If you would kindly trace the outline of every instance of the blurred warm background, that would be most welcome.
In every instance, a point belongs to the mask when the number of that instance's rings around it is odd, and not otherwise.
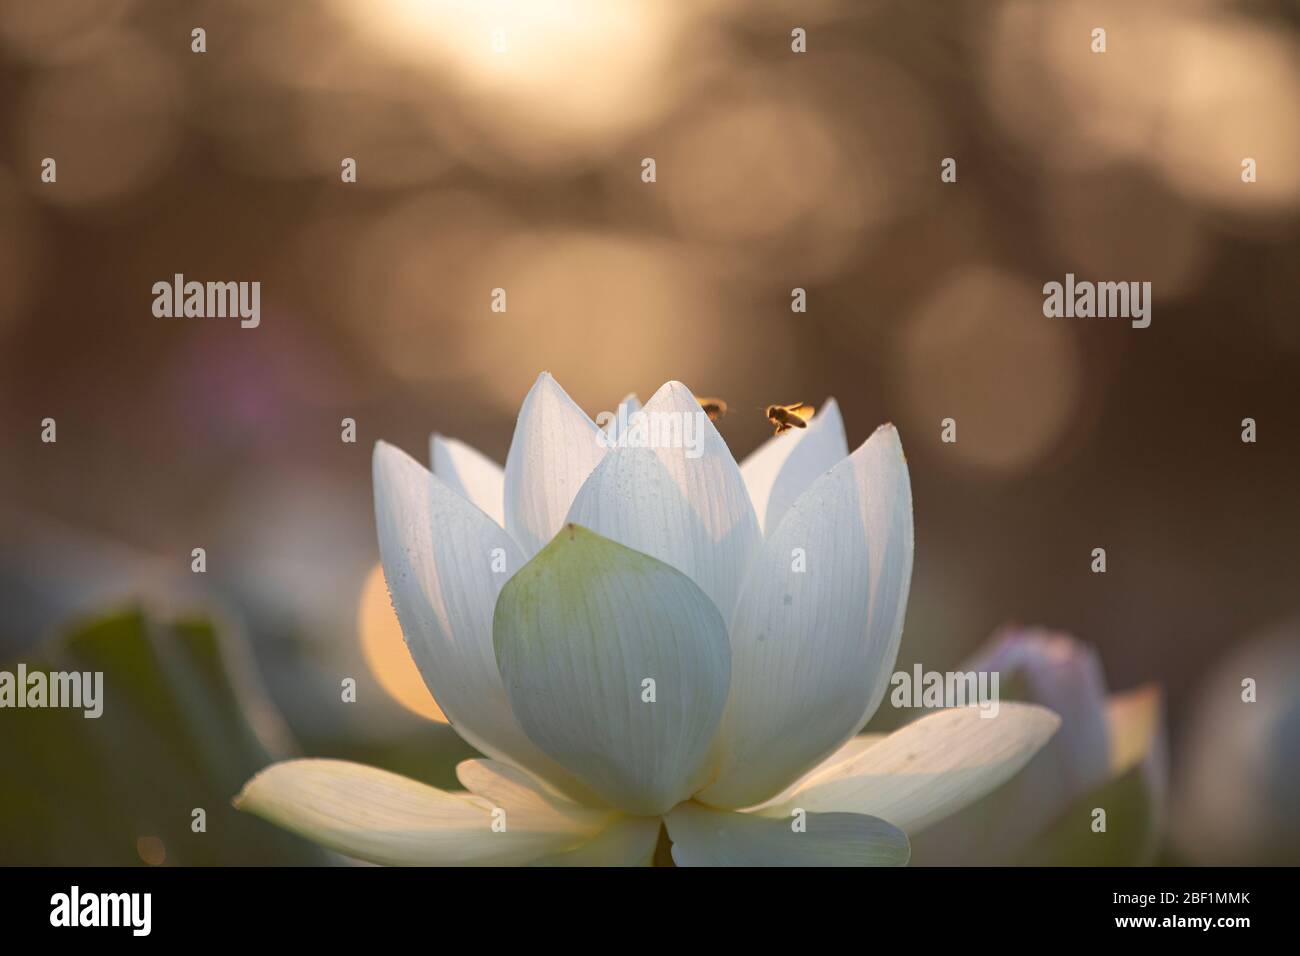
[[[1299,840],[1261,796],[1225,792],[1206,687],[1236,693],[1231,660],[1267,633],[1285,649],[1300,640],[1300,269],[1300,6],[1289,0],[1032,1],[525,0],[0,0],[0,660],[32,659],[75,622],[140,603],[156,618],[198,613],[236,636],[301,751],[366,759],[445,785],[466,749],[443,724],[404,653],[376,566],[369,447],[381,437],[424,457],[431,430],[465,439],[503,462],[519,400],[545,368],[592,414],[674,378],[732,405],[720,428],[739,458],[767,435],[761,405],[837,397],[854,447],[885,419],[899,424],[915,485],[917,561],[900,666],[954,667],[998,626],[1011,621],[1057,626],[1098,647],[1112,688],[1157,681],[1165,688],[1177,792],[1192,794],[1197,833],[1253,811],[1265,821],[1211,860]],[[1153,322],[1043,318],[1041,286],[1066,275],[1154,284]],[[262,282],[262,324],[153,317],[151,284],[173,277]],[[1262,747],[1266,785],[1300,796],[1300,663],[1290,651],[1252,676],[1293,675],[1268,686],[1275,715]],[[147,862],[187,862],[149,843],[131,851]],[[34,857],[79,863],[77,846],[44,847]],[[1185,842],[1165,850],[1169,861],[1204,861]],[[1107,574],[1089,572],[1092,548],[1107,548]],[[353,676],[358,703],[340,704],[339,681]],[[339,441],[341,418],[358,421],[357,444]],[[193,547],[207,549],[207,574],[189,572]],[[42,418],[57,419],[57,444],[40,443]],[[940,183],[942,158],[958,160],[958,182]],[[1242,418],[1258,420],[1258,443],[1241,443]],[[958,443],[939,441],[944,417],[958,420]],[[1107,53],[1090,52],[1092,28],[1107,29]],[[807,290],[808,313],[791,313],[792,288]],[[43,158],[57,159],[58,183],[40,181]],[[792,28],[807,30],[807,54],[791,52]],[[490,310],[495,287],[508,290],[508,313]],[[340,182],[343,158],[356,159],[357,183]],[[1257,160],[1258,182],[1241,183],[1244,157]],[[191,52],[193,28],[206,30],[207,53]],[[641,181],[643,158],[656,159],[657,182]]]

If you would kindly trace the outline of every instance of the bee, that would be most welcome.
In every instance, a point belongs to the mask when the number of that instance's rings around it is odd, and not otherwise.
[[[800,402],[787,405],[770,405],[766,407],[765,414],[768,420],[775,427],[775,434],[780,434],[792,428],[805,428],[808,420],[812,418],[815,410],[813,406]]]
[[[703,397],[698,397],[697,401],[707,415],[710,421],[716,421],[727,413],[728,409],[727,403],[723,400],[719,398]]]

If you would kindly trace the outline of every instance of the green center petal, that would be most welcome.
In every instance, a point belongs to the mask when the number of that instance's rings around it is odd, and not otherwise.
[[[714,772],[707,755],[726,700],[730,673],[730,654],[725,625],[714,603],[693,581],[667,564],[570,523],[504,586],[494,615],[494,643],[498,665],[514,715],[535,744],[612,805],[634,815],[662,814],[706,784]]]

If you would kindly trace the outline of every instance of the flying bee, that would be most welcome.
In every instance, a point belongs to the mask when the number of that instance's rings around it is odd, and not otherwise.
[[[707,415],[710,421],[716,421],[727,413],[728,409],[727,403],[723,400],[719,398],[703,397],[698,397],[697,400],[703,410]]]
[[[787,405],[770,405],[766,407],[765,414],[768,420],[775,427],[775,434],[780,434],[792,428],[805,428],[808,420],[812,418],[815,410],[813,406],[800,402]]]

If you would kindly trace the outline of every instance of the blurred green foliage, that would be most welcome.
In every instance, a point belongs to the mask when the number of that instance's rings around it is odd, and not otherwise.
[[[103,714],[88,720],[80,709],[6,709],[0,713],[0,862],[7,864],[131,865],[143,863],[138,841],[145,837],[151,862],[188,865],[324,863],[330,858],[305,842],[233,809],[229,802],[248,778],[276,759],[291,756],[289,736],[249,671],[240,668],[242,650],[230,634],[219,634],[210,622],[194,618],[162,623],[134,610],[85,622],[25,661],[28,671],[103,671]],[[194,809],[206,812],[206,832],[193,832]]]
[[[1024,865],[1047,866],[1134,866],[1151,864],[1157,835],[1157,801],[1151,790],[1149,774],[1139,765],[1101,785],[1079,799],[1044,832],[1038,835],[1015,862]],[[1105,809],[1105,831],[1094,830],[1094,811]]]

